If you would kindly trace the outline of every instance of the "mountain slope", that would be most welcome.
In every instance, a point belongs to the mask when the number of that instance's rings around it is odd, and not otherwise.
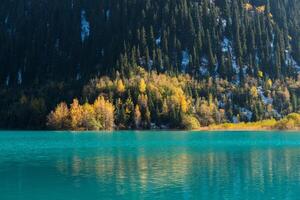
[[[268,81],[281,86],[283,92],[287,86],[287,79],[295,82],[300,68],[300,28],[299,2],[295,0],[190,0],[114,0],[77,1],[73,0],[36,0],[16,1],[4,0],[0,7],[0,66],[1,106],[3,127],[36,127],[44,123],[46,114],[60,101],[69,101],[76,96],[81,96],[82,87],[92,77],[105,75],[116,78],[118,73],[125,78],[134,75],[134,71],[138,65],[149,71],[154,70],[160,73],[177,74],[186,73],[198,81],[221,78],[234,86],[244,88],[251,78],[254,82],[263,102],[269,101],[264,86]],[[279,115],[284,115],[292,111],[298,111],[295,104],[292,109],[284,109],[273,103]],[[252,105],[241,105],[233,99],[233,105],[237,104],[239,108],[235,109],[234,115],[238,114],[242,108],[254,112]],[[292,98],[298,99],[298,92],[288,88],[291,98],[288,102],[292,104]],[[32,119],[23,119],[26,112],[34,113]],[[217,93],[213,96],[220,100],[221,94]],[[207,99],[209,91],[201,94]],[[227,120],[233,121],[232,114]],[[36,113],[29,110],[36,109]],[[19,108],[30,108],[23,110]]]

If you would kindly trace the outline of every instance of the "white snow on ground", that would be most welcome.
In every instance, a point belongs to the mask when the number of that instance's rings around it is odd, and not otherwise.
[[[236,57],[234,56],[232,56],[232,66],[234,70],[237,75],[239,74],[240,67],[238,65],[236,61]]]
[[[281,118],[282,116],[277,110],[273,109],[272,111],[275,118],[276,117],[277,118]]]
[[[231,56],[232,63],[232,67],[236,75],[236,79],[235,84],[239,85],[238,84],[240,83],[239,76],[240,67],[238,65],[236,60],[236,56],[234,54],[231,41],[227,38],[225,36],[221,44],[222,52],[225,53],[229,53]]]
[[[153,62],[154,64],[153,60],[150,59],[148,63],[148,69],[151,70],[152,70]]]
[[[77,81],[81,79],[80,68],[80,64],[78,64],[76,68],[77,73],[76,74],[76,79]]]
[[[83,43],[90,35],[90,23],[87,21],[86,16],[86,12],[87,11],[83,10],[81,12],[81,38]]]
[[[224,30],[227,26],[227,20],[223,19],[222,20],[222,26]]]
[[[206,65],[207,67],[209,63],[207,58],[203,56],[202,58],[201,56],[201,65],[206,67]]]
[[[5,80],[6,83],[6,86],[9,86],[10,81],[10,77],[9,74],[6,78],[6,82]]]
[[[77,81],[81,79],[81,77],[80,73],[77,73],[76,75],[76,79]]]
[[[156,40],[156,45],[160,45],[161,41],[161,36],[159,36]]]
[[[222,101],[218,101],[218,107],[223,109],[224,107],[225,109],[225,103]]]
[[[20,84],[21,86],[22,82],[23,78],[22,80],[22,73],[20,68],[18,72],[18,78],[17,76],[18,80],[17,78],[18,84]]]
[[[208,65],[209,63],[206,57],[202,56],[204,57],[201,57],[200,62],[201,60],[201,64],[199,68],[200,74],[203,76],[208,75]]]
[[[222,50],[222,52],[227,52],[231,50],[231,48],[230,41],[225,37],[222,42],[221,44]]]
[[[241,110],[240,110],[242,114],[242,115],[246,116],[247,120],[250,121],[251,121],[253,116],[253,112],[252,112],[249,110],[245,108],[241,108]]]
[[[299,74],[300,72],[300,67],[296,61],[294,59],[291,54],[288,50],[285,50],[285,54],[286,58],[285,63],[287,66],[292,66]]]
[[[265,96],[263,90],[261,86],[257,87],[257,89],[258,93],[262,100],[265,105],[270,104],[274,103],[273,102],[273,99]]]
[[[233,95],[231,91],[227,92],[226,96],[228,97],[226,98],[232,99]]]
[[[219,64],[218,61],[215,65],[214,73],[215,72],[216,73],[215,77],[218,77],[218,73],[217,73],[219,68]]]
[[[272,33],[272,41],[270,45],[272,49],[272,54],[274,54],[273,48],[274,48],[275,35],[276,34]]]
[[[202,66],[201,65],[199,69],[202,76],[204,76],[208,74],[208,69]]]
[[[181,66],[181,70],[182,72],[186,72],[186,69],[189,64],[189,54],[187,50],[183,50],[185,51],[182,51],[182,57]]]
[[[255,64],[258,65],[259,65],[260,59],[258,56],[258,53],[256,51],[255,60]]]
[[[8,22],[9,15],[7,15],[4,21],[5,24],[9,23]]]
[[[60,39],[56,39],[55,46],[55,47],[58,51],[60,43]]]
[[[235,115],[232,119],[232,122],[235,123],[239,123],[239,121],[237,117]]]
[[[242,70],[243,70],[243,72],[244,78],[247,74],[248,66],[246,65],[245,64]]]
[[[110,19],[111,11],[108,9],[106,12],[106,19],[109,20]]]

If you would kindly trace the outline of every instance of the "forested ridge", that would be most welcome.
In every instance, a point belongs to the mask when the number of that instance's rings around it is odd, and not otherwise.
[[[3,0],[0,6],[0,103],[0,128],[35,129],[46,128],[46,120],[50,128],[73,129],[108,129],[106,123],[116,128],[188,128],[228,122],[244,121],[248,122],[274,118],[279,120],[290,113],[299,111],[300,97],[298,75],[300,68],[300,3],[296,0],[158,0],[100,0],[88,1],[66,0]],[[70,111],[76,104],[80,113],[90,114],[76,122]],[[106,116],[102,116],[101,112],[108,113],[100,107],[106,107],[111,104],[112,116],[107,117],[113,122],[102,123]],[[67,102],[56,107],[61,111],[47,116],[60,102]],[[139,87],[140,81],[144,81],[145,89],[141,91]],[[67,120],[65,128],[59,123],[62,119]],[[156,79],[162,77],[162,83]],[[120,90],[120,84],[125,88]],[[171,83],[166,85],[163,81]]]

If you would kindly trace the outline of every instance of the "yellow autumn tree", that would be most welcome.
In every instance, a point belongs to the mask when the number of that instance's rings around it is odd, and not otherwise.
[[[256,10],[258,13],[264,13],[266,9],[266,6],[264,5],[257,7]]]
[[[71,126],[72,129],[75,130],[82,126],[83,112],[82,106],[79,103],[77,99],[74,99],[72,104],[71,105],[70,110]]]
[[[48,115],[47,119],[47,123],[48,127],[49,127],[56,130],[62,130],[69,129],[70,127],[70,113],[67,104],[63,102],[63,103],[58,104],[54,111],[53,111]]]
[[[258,71],[258,76],[259,78],[263,78],[264,76],[263,72],[262,71]]]
[[[95,114],[95,122],[97,123],[96,130],[112,130],[114,127],[114,113],[115,109],[113,105],[109,101],[105,100],[103,96],[101,96],[94,102],[93,106]]]
[[[258,93],[257,88],[253,86],[252,88],[251,86],[250,92],[250,96],[253,98],[257,98],[258,97]]]
[[[122,93],[125,92],[125,88],[126,89],[124,84],[122,80],[120,78],[117,82],[117,91],[118,93]]]
[[[93,106],[91,105],[92,104],[86,103],[82,105],[82,129],[85,130],[98,130],[95,127],[95,120],[94,115],[95,117],[95,112]]]
[[[245,3],[243,7],[244,7],[244,9],[248,11],[253,10],[253,6],[249,3]]]
[[[145,93],[147,88],[147,86],[144,79],[142,78],[139,83],[139,89],[140,93]]]
[[[198,129],[201,127],[200,123],[197,119],[196,117],[188,115],[184,115],[182,121],[182,128],[189,130],[193,130]]]
[[[140,105],[136,105],[135,108],[134,116],[135,128],[140,128],[141,120],[141,114],[139,106]]]
[[[188,111],[188,103],[185,97],[183,96],[181,96],[180,99],[180,104],[181,110],[184,114],[185,113]]]
[[[266,87],[269,89],[272,87],[273,83],[271,79],[268,79],[266,83]]]

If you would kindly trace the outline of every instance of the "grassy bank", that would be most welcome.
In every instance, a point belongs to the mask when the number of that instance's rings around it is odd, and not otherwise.
[[[296,113],[292,113],[290,114],[284,118],[278,121],[274,120],[276,119],[265,120],[257,122],[253,122],[245,123],[246,122],[238,123],[227,123],[216,125],[212,125],[201,129],[204,130],[300,130],[300,114]]]

